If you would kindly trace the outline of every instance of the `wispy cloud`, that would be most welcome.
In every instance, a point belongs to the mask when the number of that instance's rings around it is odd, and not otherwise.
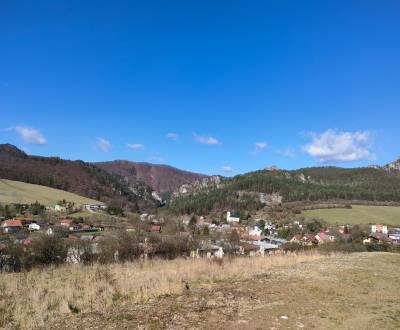
[[[226,173],[230,173],[234,172],[234,169],[230,166],[223,166],[222,165],[221,170]]]
[[[32,144],[42,145],[47,144],[47,140],[46,139],[40,131],[40,130],[31,127],[25,126],[14,126],[16,127],[11,127],[5,130],[9,131],[13,131],[17,133],[18,135],[25,143]]]
[[[139,143],[134,143],[136,144],[127,144],[126,146],[131,149],[136,151],[144,149],[145,147],[144,145]]]
[[[303,150],[309,155],[322,163],[331,162],[349,162],[369,159],[373,159],[374,157],[370,150],[371,146],[371,135],[369,131],[347,132],[338,131],[330,129],[320,134],[310,132],[311,142],[303,147]]]
[[[166,135],[166,137],[170,140],[175,141],[179,140],[179,135],[177,133],[171,132]]]
[[[198,143],[208,145],[219,145],[222,143],[217,139],[215,138],[210,136],[206,136],[194,134],[194,140]]]
[[[285,157],[293,158],[296,157],[296,153],[295,149],[288,147],[289,148],[282,149],[278,149],[276,152],[276,153]]]
[[[112,146],[111,142],[106,139],[102,137],[97,137],[96,140],[96,147],[103,152],[109,152],[111,150]]]
[[[264,150],[268,147],[268,144],[265,142],[261,141],[259,142],[255,142],[254,144],[254,148],[253,153],[254,155],[259,153],[260,152]]]

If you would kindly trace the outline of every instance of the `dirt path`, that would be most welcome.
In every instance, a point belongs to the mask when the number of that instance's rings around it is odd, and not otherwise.
[[[305,263],[292,267],[282,267],[247,281],[234,281],[227,279],[222,282],[211,285],[200,283],[192,283],[190,288],[184,295],[162,297],[140,305],[124,304],[123,302],[105,315],[95,314],[88,314],[70,317],[47,326],[54,329],[275,329],[400,329],[400,255],[373,253],[362,253],[323,259],[315,263]]]

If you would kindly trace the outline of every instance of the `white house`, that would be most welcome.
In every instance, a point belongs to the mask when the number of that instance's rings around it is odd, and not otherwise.
[[[240,222],[240,219],[238,215],[234,213],[231,213],[229,210],[227,213],[227,222]]]
[[[249,230],[249,236],[257,237],[261,236],[263,232],[262,231],[258,226],[255,226],[253,229]]]
[[[36,223],[32,223],[28,225],[29,232],[30,231],[39,231],[41,227]]]
[[[388,227],[384,225],[376,224],[377,225],[372,225],[371,228],[371,233],[379,233],[388,234]]]
[[[67,208],[64,206],[59,205],[55,205],[54,210],[57,212],[66,212]]]

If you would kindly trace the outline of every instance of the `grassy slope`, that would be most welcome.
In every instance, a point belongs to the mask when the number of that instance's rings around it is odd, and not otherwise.
[[[8,204],[9,203],[33,203],[37,201],[42,204],[49,206],[54,206],[59,201],[64,199],[77,204],[83,204],[98,203],[97,201],[90,199],[71,193],[60,190],[38,185],[30,184],[22,182],[0,179],[0,203]]]
[[[320,218],[332,224],[344,224],[342,223],[351,224],[364,224],[377,223],[398,226],[400,225],[400,207],[380,206],[369,206],[353,205],[353,209],[325,209],[304,211],[303,215],[310,218]]]
[[[135,328],[154,329],[335,329],[400,329],[400,283],[398,279],[400,255],[386,253],[355,253],[335,256],[272,256],[264,258],[238,258],[231,260],[225,259],[223,266],[203,259],[197,260],[155,261],[143,264],[141,268],[134,264],[83,267],[79,266],[37,271],[26,274],[1,274],[2,296],[5,308],[1,325],[11,329],[16,324],[22,329],[42,325],[46,318],[46,328],[63,329],[131,329]],[[78,308],[78,314],[71,313],[68,303]],[[189,282],[190,290],[185,289],[185,281]],[[26,288],[25,292],[17,291],[20,287]],[[31,310],[37,311],[32,316]]]

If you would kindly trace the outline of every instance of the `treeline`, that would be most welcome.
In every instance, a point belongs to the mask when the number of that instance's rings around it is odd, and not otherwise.
[[[32,215],[36,216],[37,215],[43,216],[45,213],[46,209],[45,205],[40,204],[37,200],[35,203],[27,204],[13,203],[15,204],[6,204],[4,205],[0,204],[0,217],[4,217],[4,219],[9,219],[17,216],[18,215],[23,214],[27,212]]]
[[[96,243],[80,240],[72,241],[55,236],[49,236],[42,234],[35,237],[30,245],[24,245],[11,240],[2,239],[2,243],[3,247],[0,251],[0,271],[11,272],[28,271],[36,267],[41,267],[53,265],[55,266],[67,263],[81,263],[86,264],[99,263],[103,264],[114,263],[121,263],[146,258],[157,258],[172,259],[184,255],[189,255],[191,251],[197,247],[196,241],[183,237],[163,237],[152,235],[146,237],[133,233],[122,232],[105,238]]]
[[[284,202],[305,201],[354,200],[387,202],[391,201],[400,202],[400,176],[389,174],[383,170],[369,168],[355,169],[343,169],[330,167],[328,168],[313,168],[294,171],[260,171],[238,176],[226,181],[224,187],[193,196],[182,197],[175,200],[169,206],[172,212],[179,213],[205,213],[215,210],[233,209],[238,211],[245,210],[256,210],[262,207],[257,194],[244,194],[240,192],[264,193],[268,194],[279,193],[283,198]]]

